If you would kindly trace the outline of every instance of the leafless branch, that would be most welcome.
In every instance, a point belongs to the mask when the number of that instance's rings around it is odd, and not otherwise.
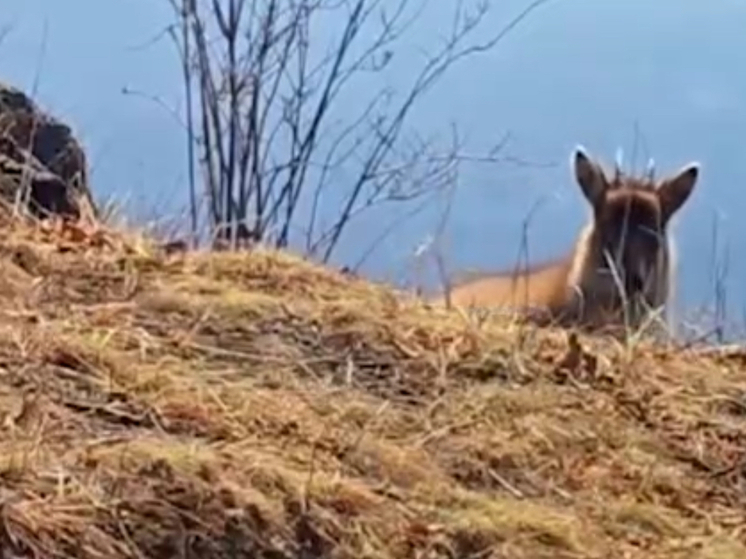
[[[177,22],[166,30],[178,49],[185,87],[191,221],[192,234],[198,235],[196,163],[202,171],[210,235],[223,245],[258,240],[281,247],[291,244],[291,232],[299,230],[300,212],[309,212],[304,242],[306,251],[328,262],[349,222],[365,210],[386,203],[410,203],[440,190],[452,177],[454,165],[460,162],[496,163],[496,153],[468,154],[453,150],[439,154],[434,142],[407,133],[406,126],[412,109],[450,68],[465,57],[490,50],[532,11],[550,0],[535,0],[485,43],[469,41],[489,10],[484,0],[469,8],[460,0],[443,45],[430,54],[404,94],[386,86],[372,90],[364,85],[387,68],[397,52],[398,44],[422,14],[427,0],[251,0],[169,0]],[[352,115],[341,115],[338,108],[342,94],[361,91],[367,98],[356,98]],[[329,227],[319,226],[320,213],[329,213],[330,205],[334,216]],[[336,34],[325,51],[323,38]],[[328,197],[333,204],[321,204]]]

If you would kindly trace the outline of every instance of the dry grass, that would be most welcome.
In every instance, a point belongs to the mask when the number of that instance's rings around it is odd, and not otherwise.
[[[122,243],[92,249],[19,226],[6,226],[0,248],[0,378],[2,500],[0,538],[3,557],[168,558],[222,557],[457,558],[734,558],[746,556],[746,468],[740,465],[746,443],[746,358],[737,354],[717,357],[638,346],[631,349],[605,339],[581,337],[582,355],[569,350],[565,332],[526,332],[503,322],[476,325],[457,313],[431,310],[404,295],[306,263],[291,255],[266,252],[162,256],[146,245],[128,251]]]

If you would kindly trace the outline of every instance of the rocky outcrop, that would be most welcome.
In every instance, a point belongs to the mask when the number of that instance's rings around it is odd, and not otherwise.
[[[24,202],[32,215],[43,217],[56,214],[76,218],[83,212],[97,214],[88,183],[87,160],[82,147],[68,126],[52,116],[40,110],[26,94],[16,88],[0,82],[0,199],[12,205],[19,201]]]

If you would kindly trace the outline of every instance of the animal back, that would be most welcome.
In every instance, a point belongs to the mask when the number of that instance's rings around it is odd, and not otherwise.
[[[567,279],[571,263],[566,259],[536,267],[510,272],[487,274],[466,281],[451,288],[450,297],[451,304],[460,307],[502,307],[518,310],[528,308],[542,308],[553,311],[565,306],[567,296]],[[445,294],[436,299],[441,304],[446,302]]]

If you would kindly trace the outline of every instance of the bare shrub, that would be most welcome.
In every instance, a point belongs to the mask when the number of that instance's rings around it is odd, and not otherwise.
[[[548,0],[535,0],[499,31],[481,42],[472,39],[489,10],[484,0],[469,9],[459,0],[442,45],[429,54],[403,93],[385,84],[382,73],[394,58],[397,48],[428,2],[418,5],[412,0],[170,0],[179,24],[169,28],[182,62],[187,110],[186,118],[190,190],[191,228],[195,241],[207,232],[217,245],[235,248],[241,243],[260,241],[281,248],[298,241],[308,255],[329,261],[348,223],[362,212],[380,204],[410,202],[440,191],[452,175],[452,167],[463,155],[457,144],[438,151],[430,141],[406,133],[405,126],[413,109],[431,87],[460,59],[490,50],[529,13]],[[343,93],[355,99],[349,118],[339,108]],[[497,149],[471,159],[495,162]],[[322,224],[321,207],[326,215],[331,207],[336,212],[331,220]],[[199,183],[204,184],[204,208],[198,201]],[[201,214],[207,214],[206,228],[200,225]],[[203,174],[197,178],[197,162]],[[330,48],[323,47],[332,38]]]

